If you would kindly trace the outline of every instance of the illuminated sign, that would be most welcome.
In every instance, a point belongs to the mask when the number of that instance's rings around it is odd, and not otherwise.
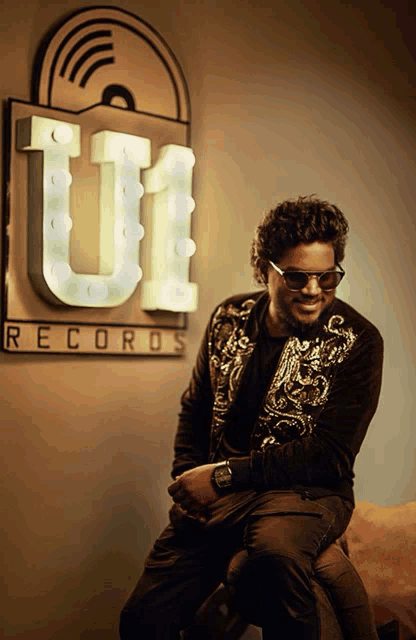
[[[197,285],[189,281],[190,259],[196,248],[191,236],[191,218],[196,204],[192,196],[192,177],[195,157],[190,146],[190,109],[185,80],[173,53],[152,27],[128,12],[109,7],[99,7],[78,11],[61,23],[39,48],[34,65],[31,102],[9,100],[9,157],[6,185],[8,210],[6,224],[5,304],[3,310],[3,348],[10,352],[182,355],[185,349],[186,313],[197,309]]]
[[[144,283],[143,294],[143,308],[148,309],[168,309],[173,311],[196,310],[197,286],[188,282],[188,263],[195,250],[195,244],[189,236],[190,230],[190,216],[196,204],[191,196],[192,170],[195,160],[193,152],[188,148],[175,145],[168,145],[162,148],[156,166],[145,173],[145,191],[154,194],[152,213],[153,225],[152,238],[151,269],[152,279]]]

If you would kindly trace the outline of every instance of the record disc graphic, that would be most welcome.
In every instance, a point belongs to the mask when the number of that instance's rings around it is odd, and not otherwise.
[[[158,33],[148,24],[129,12],[114,7],[94,7],[77,11],[62,22],[50,33],[37,52],[32,81],[32,102],[44,106],[78,112],[99,104],[104,104],[167,118],[186,123],[190,122],[189,96],[182,71],[173,53]]]

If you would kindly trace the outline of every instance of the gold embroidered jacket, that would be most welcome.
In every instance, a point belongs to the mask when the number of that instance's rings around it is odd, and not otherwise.
[[[383,343],[378,330],[367,320],[343,301],[335,299],[328,318],[307,339],[291,335],[287,340],[253,426],[249,456],[230,459],[234,490],[252,487],[259,489],[312,487],[338,493],[352,499],[353,464],[377,405],[381,383]],[[238,428],[231,418],[243,375],[259,339],[259,319],[269,300],[267,291],[231,297],[218,306],[212,315],[204,336],[190,384],[182,397],[182,408],[175,443],[174,476],[188,469],[214,460],[226,429]]]

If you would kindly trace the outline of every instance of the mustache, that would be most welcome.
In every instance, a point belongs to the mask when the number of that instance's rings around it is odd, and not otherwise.
[[[321,296],[301,296],[303,297],[299,297],[295,298],[295,301],[298,302],[312,302],[314,303],[318,302],[323,301],[323,297]]]

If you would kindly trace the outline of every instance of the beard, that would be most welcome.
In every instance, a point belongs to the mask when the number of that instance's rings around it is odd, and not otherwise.
[[[280,322],[290,335],[295,335],[304,339],[308,338],[311,335],[313,335],[317,328],[321,327],[330,317],[335,300],[335,298],[330,301],[323,309],[317,318],[312,321],[303,321],[293,315],[291,311],[291,305],[286,301],[283,290],[278,293],[278,300],[277,311]]]

